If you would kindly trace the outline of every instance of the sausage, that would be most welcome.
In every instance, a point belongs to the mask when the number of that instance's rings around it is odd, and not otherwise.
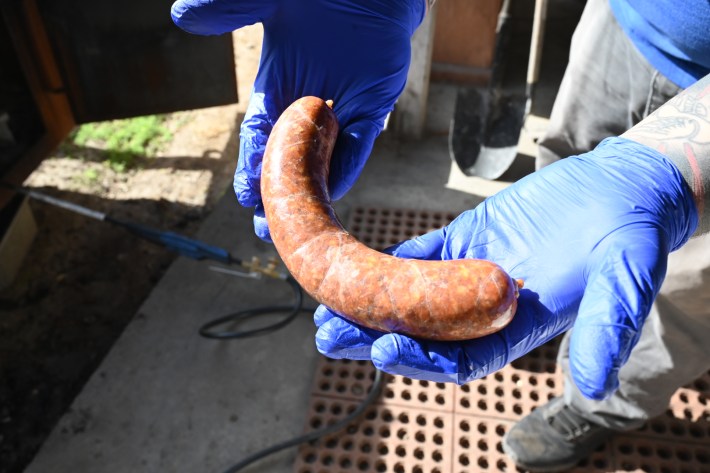
[[[262,163],[261,191],[265,214],[273,243],[289,271],[305,291],[318,301],[354,323],[380,331],[400,333],[416,338],[447,341],[472,339],[498,331],[512,321],[517,305],[518,290],[522,282],[513,280],[501,267],[490,261],[471,259],[428,261],[399,258],[376,251],[359,242],[343,228],[333,208],[328,189],[329,164],[339,128],[331,103],[316,97],[305,97],[296,101],[283,112],[270,133]]]

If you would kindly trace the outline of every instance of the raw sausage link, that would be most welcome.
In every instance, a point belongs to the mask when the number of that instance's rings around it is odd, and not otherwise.
[[[470,259],[439,261],[427,261],[399,258],[378,252],[362,244],[345,231],[333,209],[328,192],[328,178],[330,159],[338,132],[337,118],[328,103],[317,97],[303,97],[285,110],[271,132],[263,160],[261,183],[261,192],[271,237],[279,254],[292,275],[313,298],[355,323],[381,331],[401,333],[413,337],[435,340],[463,340],[479,337],[498,331],[510,322],[517,308],[518,285],[501,267],[489,261]]]

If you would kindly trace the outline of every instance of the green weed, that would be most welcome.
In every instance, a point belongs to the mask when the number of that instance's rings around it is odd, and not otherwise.
[[[99,173],[94,169],[86,169],[82,174],[83,179],[91,183],[97,182],[99,178]]]
[[[167,117],[163,115],[152,115],[141,117],[84,124],[77,128],[70,137],[71,144],[80,147],[91,146],[101,148],[105,156],[105,164],[117,172],[123,172],[134,166],[139,157],[152,157],[173,137],[164,125]]]

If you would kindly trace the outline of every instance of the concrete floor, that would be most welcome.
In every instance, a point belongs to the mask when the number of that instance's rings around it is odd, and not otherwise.
[[[290,302],[290,289],[279,281],[243,279],[210,270],[211,264],[180,258],[172,265],[35,458],[25,473],[221,472],[249,454],[303,432],[317,355],[313,341],[315,330],[310,314],[303,314],[285,328],[271,334],[243,340],[217,341],[199,337],[198,327],[215,318],[240,309]],[[463,176],[453,165],[449,157],[446,136],[434,131],[418,142],[399,142],[385,133],[378,141],[364,173],[350,193],[336,207],[344,222],[354,206],[414,208],[457,213],[471,208],[532,168],[533,137],[524,137],[515,172],[500,181],[491,182]],[[239,258],[274,256],[274,249],[253,236],[250,210],[239,207],[229,191],[195,237],[226,249]],[[446,128],[453,109],[454,89],[444,84],[431,84],[429,130]],[[246,471],[291,472],[296,452],[293,448],[264,460]],[[549,105],[556,89],[557,72],[550,79],[543,73],[544,81],[538,91],[540,103]],[[544,129],[545,106],[537,106],[532,129],[534,133]],[[546,49],[563,48],[555,65],[564,64],[566,40],[556,45],[554,38]]]

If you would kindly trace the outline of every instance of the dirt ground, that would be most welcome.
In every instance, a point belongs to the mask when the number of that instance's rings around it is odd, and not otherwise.
[[[123,229],[35,201],[29,201],[38,229],[34,242],[13,285],[0,292],[0,473],[21,473],[55,425],[176,256],[171,252],[134,236]],[[37,190],[118,217],[190,236],[195,232],[220,198],[229,192],[238,152],[238,131],[258,62],[262,33],[260,25],[241,29],[233,34],[240,102],[236,104],[172,114],[167,123],[173,137],[157,157],[142,159],[134,169],[119,174],[104,166],[100,149],[82,149],[83,159],[69,158],[59,151],[47,158],[24,184]]]

